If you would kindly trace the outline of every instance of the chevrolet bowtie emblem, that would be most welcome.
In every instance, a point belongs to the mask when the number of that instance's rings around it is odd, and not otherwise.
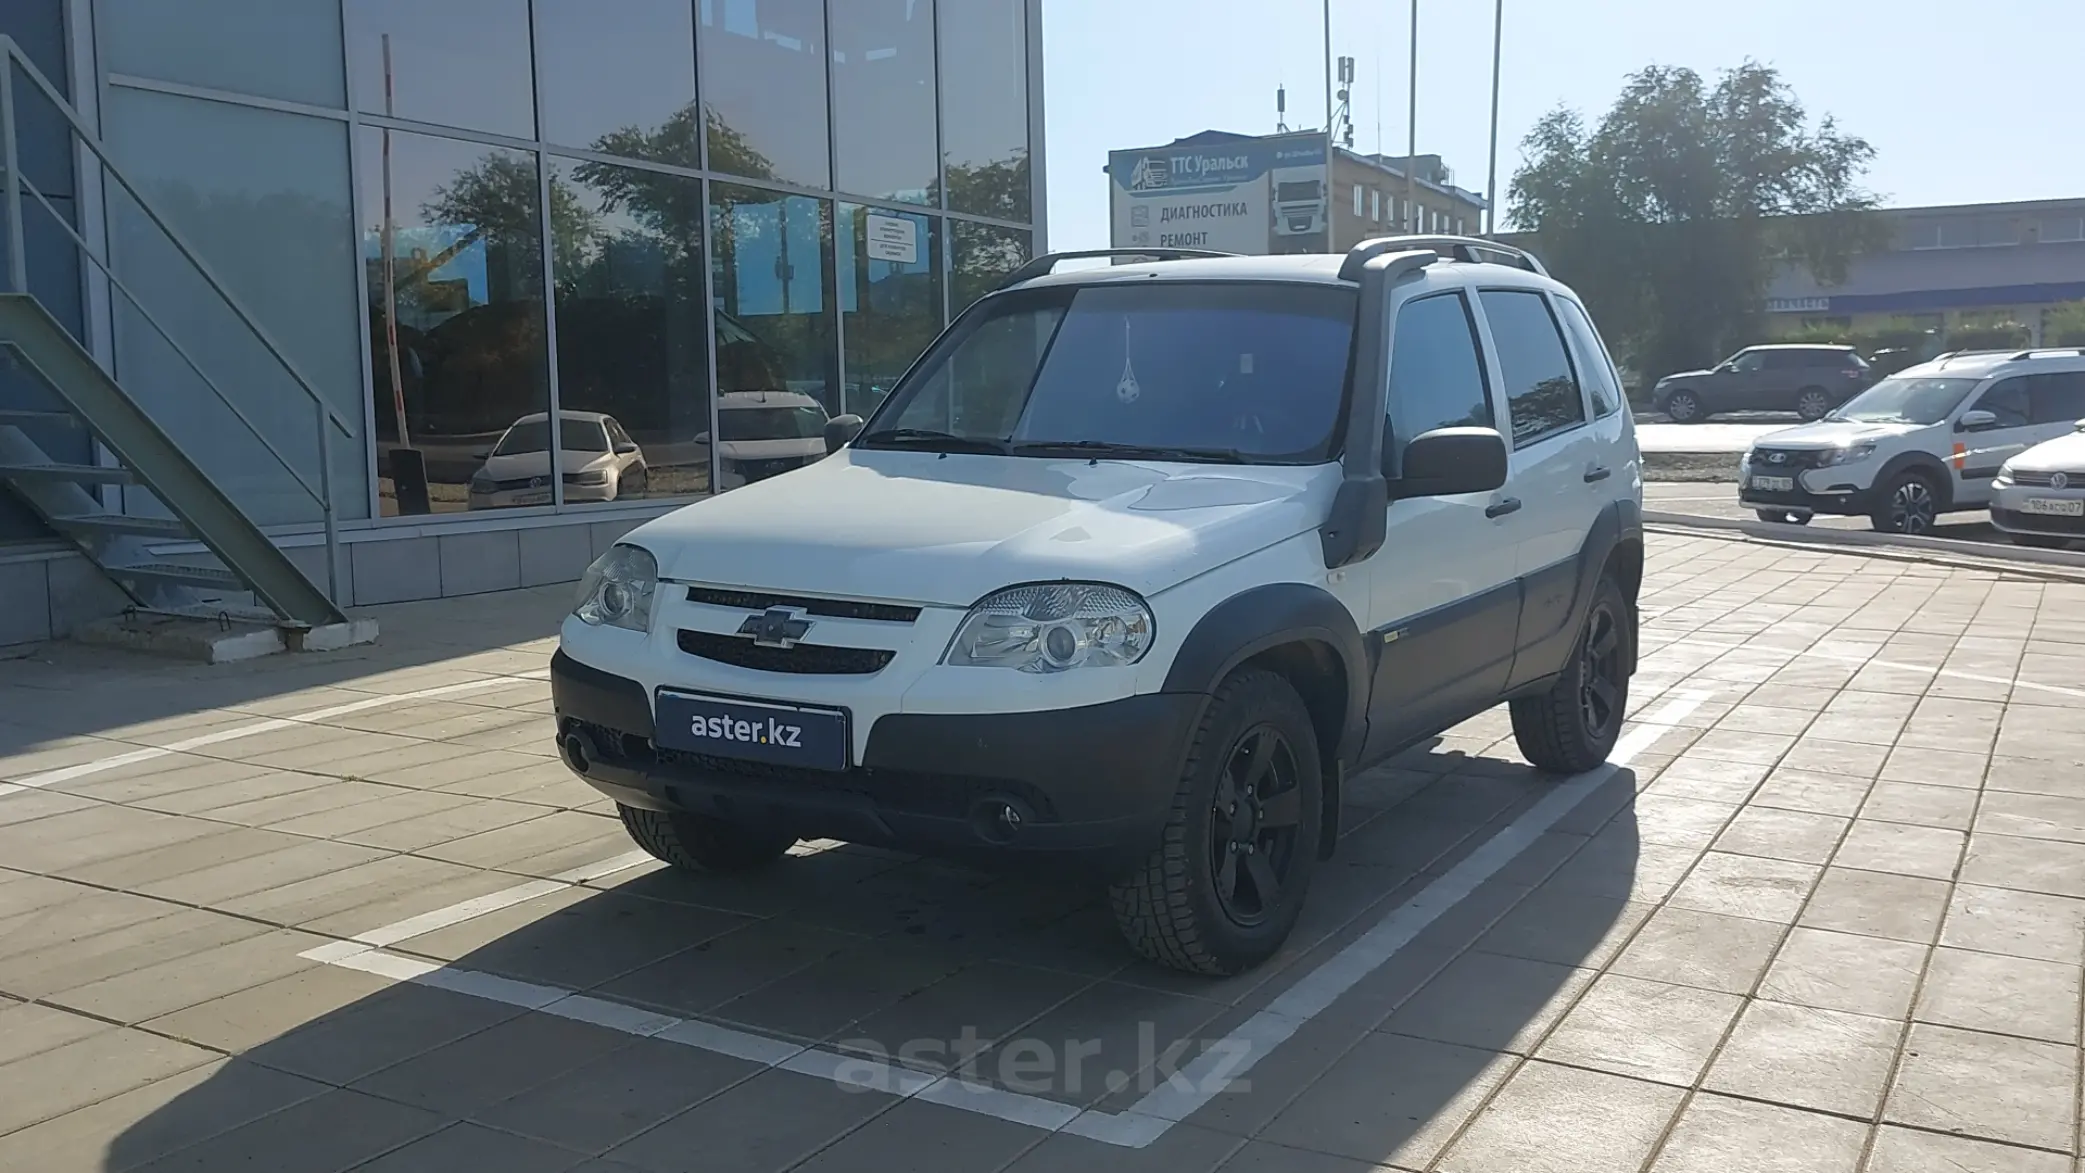
[[[793,648],[809,631],[814,624],[803,617],[805,612],[799,608],[775,607],[760,613],[748,616],[742,623],[737,634],[751,637],[756,646],[783,649]]]

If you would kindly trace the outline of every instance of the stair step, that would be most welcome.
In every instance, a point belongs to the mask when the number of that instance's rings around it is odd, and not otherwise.
[[[136,516],[112,513],[103,513],[51,518],[51,524],[62,530],[76,533],[125,534],[174,539],[190,539],[194,534],[179,520]]]
[[[62,411],[15,409],[0,409],[0,424],[46,424],[68,426],[79,426],[80,420],[70,412]]]
[[[107,566],[106,571],[112,578],[172,583],[244,592],[249,589],[236,573],[221,568],[171,563]]]
[[[70,481],[80,483],[109,484],[127,484],[132,482],[133,476],[127,469],[94,465],[47,463],[43,464],[0,464],[0,478],[15,478]]]

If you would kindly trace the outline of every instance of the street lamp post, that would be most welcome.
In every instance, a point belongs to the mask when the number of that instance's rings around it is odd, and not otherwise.
[[[1418,0],[1410,0],[1410,70],[1408,104],[1408,154],[1406,168],[1406,215],[1414,226],[1411,231],[1424,231],[1423,221],[1416,210],[1416,114],[1418,54]]]
[[[1490,125],[1489,164],[1486,193],[1485,236],[1496,235],[1498,137],[1502,42],[1503,12],[1504,0],[1496,0],[1495,13],[1494,46]]]

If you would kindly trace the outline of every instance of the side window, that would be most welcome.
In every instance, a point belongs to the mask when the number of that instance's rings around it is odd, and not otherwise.
[[[1749,351],[1741,353],[1732,360],[1731,370],[1735,372],[1744,373],[1756,372],[1764,368],[1765,352],[1757,351]]]
[[[2025,426],[2029,423],[2028,378],[2016,377],[2003,380],[1989,388],[1975,404],[1975,408],[1992,412],[1997,418],[1997,427],[2012,427]]]
[[[1422,297],[1405,303],[1399,310],[1393,337],[1388,402],[1392,434],[1401,444],[1436,428],[1466,426],[1495,427],[1496,421],[1481,360],[1475,326],[1464,297],[1457,292]]]
[[[1797,351],[1765,352],[1765,367],[1769,370],[1803,370],[1818,366],[1829,365],[1829,360],[1813,352]]]
[[[1511,290],[1487,290],[1479,293],[1498,354],[1506,397],[1510,406],[1514,447],[1521,448],[1585,422],[1584,400],[1555,320],[1544,297],[1540,293]]]
[[[2052,373],[2032,376],[2028,390],[2030,422],[2034,424],[2069,423],[2085,419],[2085,371]]]
[[[1620,410],[1623,398],[1613,363],[1589,317],[1579,304],[1567,298],[1557,298],[1556,303],[1560,308],[1567,331],[1576,345],[1579,361],[1577,365],[1588,390],[1596,417],[1604,419]]]

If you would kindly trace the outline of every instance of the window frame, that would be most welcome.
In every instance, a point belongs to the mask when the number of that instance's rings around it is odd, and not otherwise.
[[[1995,380],[1976,394],[1974,400],[1963,411],[1983,410],[1992,412],[1993,416],[2000,414],[1987,404],[1997,392],[2017,386],[2021,399],[2018,422],[2009,422],[2001,417],[1992,427],[2001,429],[2032,426],[2032,412],[2031,375],[2008,375]]]
[[[1531,285],[1484,285],[1471,287],[1476,294],[1474,303],[1482,313],[1485,334],[1498,367],[1501,380],[1505,377],[1503,353],[1499,347],[1497,333],[1488,310],[1484,305],[1483,295],[1489,293],[1515,294],[1532,296],[1543,306],[1558,341],[1578,394],[1580,416],[1576,422],[1521,439],[1514,435],[1513,393],[1509,387],[1505,389],[1502,397],[1507,409],[1505,437],[1511,451],[1518,452],[1591,426],[1594,417],[1587,399],[1585,388],[1574,360],[1573,348],[1562,327],[1552,300],[1551,290]]]
[[[1391,359],[1389,379],[1394,379],[1397,332],[1402,315],[1415,304],[1445,298],[1455,298],[1460,302],[1479,376],[1483,399],[1490,416],[1490,428],[1500,430],[1500,402],[1488,339],[1488,327],[1479,314],[1479,308],[1472,286],[1452,285],[1444,288],[1416,290],[1398,302],[1387,324]],[[1387,380],[1384,390],[1384,415],[1385,455],[1395,453],[1396,467],[1401,470],[1403,451],[1415,437],[1403,436],[1397,426],[1393,387]]]

